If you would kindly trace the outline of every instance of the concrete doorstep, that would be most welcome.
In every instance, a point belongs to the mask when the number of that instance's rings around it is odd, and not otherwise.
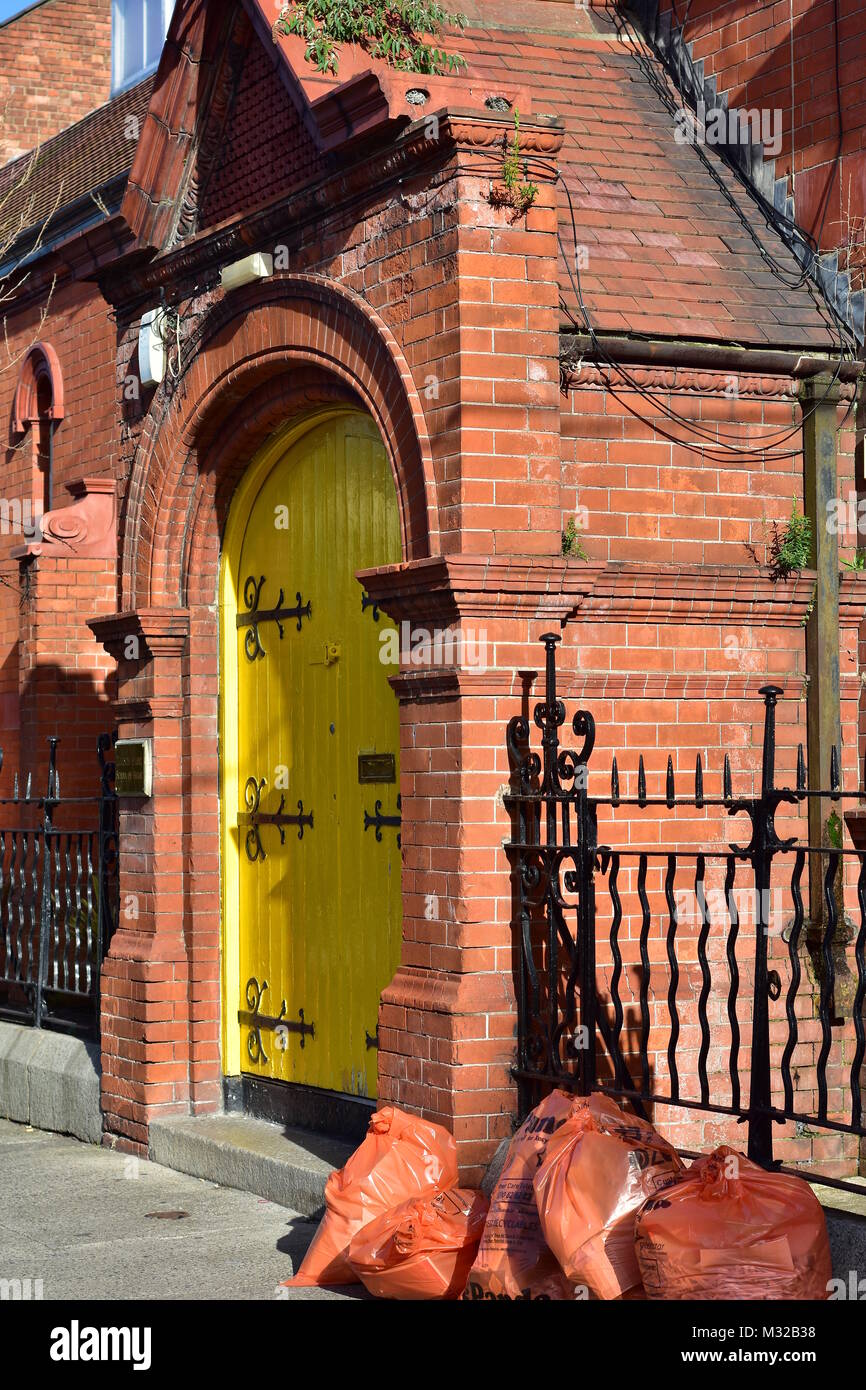
[[[241,1115],[221,1114],[195,1117],[177,1116],[152,1121],[149,1130],[149,1153],[151,1161],[223,1186],[245,1190],[310,1217],[323,1209],[325,1183],[331,1172],[342,1167],[356,1146],[351,1143]]]

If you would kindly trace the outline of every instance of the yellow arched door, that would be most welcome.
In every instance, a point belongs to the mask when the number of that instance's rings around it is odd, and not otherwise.
[[[393,644],[379,642],[389,621],[368,601],[354,573],[401,559],[397,496],[384,447],[372,420],[358,412],[341,412],[269,443],[254,462],[234,501],[226,538],[222,592],[226,668],[223,673],[224,830],[228,930],[236,909],[237,947],[226,941],[225,1003],[228,1046],[233,1019],[240,1069],[256,1076],[375,1097],[379,996],[398,966],[401,934],[401,862],[399,840],[399,721],[397,701],[387,679],[396,669],[381,660]]]

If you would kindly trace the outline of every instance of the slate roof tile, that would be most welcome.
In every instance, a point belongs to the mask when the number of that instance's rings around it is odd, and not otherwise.
[[[50,224],[56,213],[129,170],[137,143],[132,133],[143,125],[154,80],[152,76],[113,98],[33,151],[0,168],[0,246],[7,247],[10,240],[34,226],[50,232]]]

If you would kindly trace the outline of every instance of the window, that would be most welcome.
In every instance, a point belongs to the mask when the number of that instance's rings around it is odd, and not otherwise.
[[[112,0],[112,88],[113,94],[140,80],[158,65],[172,9],[172,0]]]

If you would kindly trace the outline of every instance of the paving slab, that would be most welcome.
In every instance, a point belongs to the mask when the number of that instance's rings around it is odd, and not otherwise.
[[[342,1289],[282,1289],[278,1285],[297,1268],[317,1226],[308,1216],[259,1195],[229,1188],[134,1157],[0,1120],[0,1162],[4,1192],[0,1208],[0,1281],[39,1281],[43,1299],[201,1300],[353,1300],[367,1297],[357,1285]]]

